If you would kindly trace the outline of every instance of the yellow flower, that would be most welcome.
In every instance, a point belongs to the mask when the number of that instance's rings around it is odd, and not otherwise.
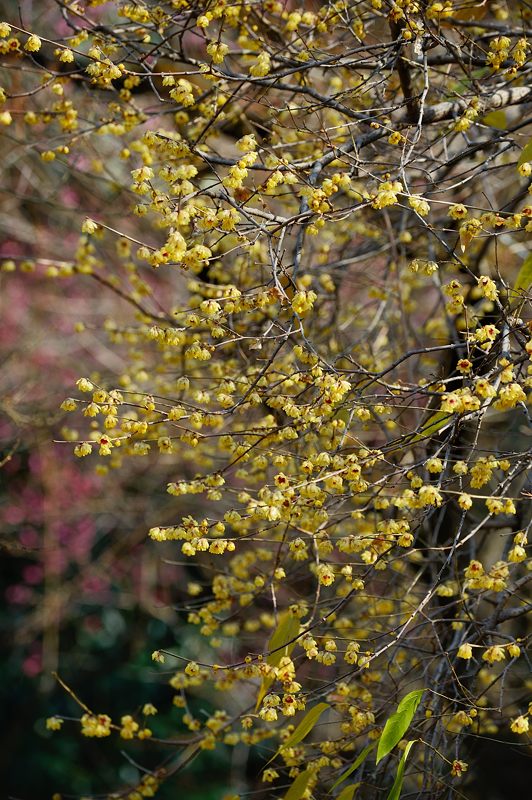
[[[104,714],[98,715],[94,715],[86,713],[81,717],[82,735],[89,737],[101,738],[111,735],[111,720],[109,716]]]
[[[421,487],[418,494],[420,505],[423,507],[428,505],[432,505],[438,507],[443,503],[443,499],[439,491],[435,486],[430,485],[426,485]]]
[[[468,494],[462,493],[458,499],[458,504],[462,510],[468,510],[472,507],[472,503],[473,503],[472,499]]]
[[[85,442],[78,445],[74,448],[74,455],[79,458],[87,456],[91,454],[92,450],[92,446],[89,442]]]
[[[460,710],[452,717],[451,723],[455,728],[459,730],[463,727],[467,727],[472,724],[472,720],[465,710]]]
[[[292,302],[292,308],[294,312],[300,315],[306,314],[312,307],[317,297],[316,293],[312,291],[307,292],[303,291],[299,291],[295,293]]]
[[[514,408],[517,404],[526,402],[526,395],[522,388],[519,384],[515,382],[502,387],[499,391],[498,397],[494,404],[495,408],[503,410]]]
[[[77,403],[75,399],[73,398],[66,398],[61,404],[60,406],[61,410],[68,411],[75,411],[77,408]]]
[[[523,715],[521,715],[511,722],[511,731],[517,734],[523,734],[528,732],[529,728],[529,722],[528,718]]]
[[[460,760],[454,760],[452,763],[451,775],[454,777],[460,777],[468,768],[468,764]]]
[[[460,359],[457,364],[457,368],[461,373],[466,374],[470,372],[472,368],[472,362],[468,359]]]
[[[440,408],[442,411],[450,413],[461,413],[463,410],[463,405],[461,397],[455,392],[451,392],[443,395]]]
[[[72,63],[74,60],[74,54],[72,50],[67,48],[65,49],[61,49],[58,54],[59,60],[64,63]]]
[[[262,776],[262,782],[272,782],[279,777],[279,773],[275,769],[271,768],[264,769]]]
[[[356,642],[350,642],[348,646],[344,655],[344,660],[349,664],[356,665],[358,660],[360,648],[360,644]]]
[[[225,57],[229,51],[229,46],[223,43],[212,42],[206,47],[207,52],[211,57],[214,64],[220,64],[224,61]]]
[[[83,392],[91,392],[95,389],[93,385],[87,378],[81,378],[75,383],[78,389]]]
[[[476,560],[472,560],[464,572],[466,578],[470,579],[474,579],[484,574],[484,569],[481,563]]]
[[[265,52],[259,53],[259,55],[255,63],[250,68],[249,73],[254,77],[262,77],[267,76],[271,69],[271,60],[269,54]]]
[[[335,576],[333,572],[328,565],[322,564],[317,568],[317,576],[320,583],[325,586],[330,586],[335,580]]]
[[[236,142],[236,146],[238,150],[244,153],[256,150],[257,146],[257,142],[254,134],[247,134],[242,137]]]
[[[409,199],[409,204],[413,210],[417,212],[421,216],[427,216],[430,210],[430,206],[428,202],[422,198],[417,196],[410,196]]]
[[[508,557],[508,561],[512,563],[518,563],[524,561],[526,558],[526,551],[524,547],[520,545],[515,545],[509,552]]]
[[[477,219],[472,219],[467,221],[462,224],[459,230],[462,253],[466,248],[473,239],[478,236],[482,229],[482,223]],[[461,120],[458,122],[463,122],[466,130],[470,124],[469,120]],[[459,123],[457,123],[456,130]]]
[[[469,643],[463,643],[459,648],[457,653],[457,657],[467,660],[471,659],[473,654],[472,647]]]
[[[60,730],[64,720],[56,716],[52,716],[46,720],[46,729],[48,730],[55,731]]]
[[[121,717],[121,725],[120,736],[124,739],[133,739],[135,735],[139,728],[138,722],[137,724],[131,715],[126,715]]]
[[[481,276],[478,280],[478,285],[484,297],[492,301],[498,300],[498,293],[495,282],[487,276]]]
[[[453,472],[458,475],[463,475],[467,474],[468,470],[467,464],[463,461],[457,461],[453,468]]]
[[[403,191],[403,185],[397,181],[385,181],[380,186],[377,193],[372,202],[373,209],[381,209],[394,204],[398,202],[397,194]]]
[[[482,659],[490,663],[501,661],[505,659],[505,651],[503,647],[499,645],[488,648],[482,655]]]
[[[188,81],[184,79],[180,79],[175,87],[170,92],[170,96],[178,103],[186,107],[190,106],[194,104],[194,97],[192,84]]]
[[[448,212],[449,216],[453,219],[463,219],[467,216],[468,212],[467,208],[462,204],[455,204],[450,207]]]
[[[259,712],[259,717],[265,721],[269,722],[273,722],[277,720],[278,716],[277,711],[273,708],[269,707],[267,708],[262,708]]]
[[[98,231],[99,227],[97,223],[93,220],[87,217],[82,224],[82,232],[90,235]]]
[[[485,502],[487,508],[490,514],[499,515],[497,514],[503,513],[504,509],[504,505],[502,501],[496,498],[488,498]]]
[[[41,47],[42,43],[40,38],[35,35],[31,35],[27,40],[24,46],[24,49],[29,52],[37,52]]]

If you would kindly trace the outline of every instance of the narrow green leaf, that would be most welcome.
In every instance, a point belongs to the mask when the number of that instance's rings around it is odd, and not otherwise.
[[[438,432],[444,425],[452,420],[452,415],[448,412],[436,411],[429,419],[421,429],[417,435],[412,438],[412,444]]]
[[[532,160],[532,140],[527,143],[527,144],[522,151],[518,161],[518,166],[520,166],[524,163]]]
[[[300,622],[298,617],[288,610],[287,612],[281,615],[279,623],[269,640],[268,647],[269,654],[266,660],[269,665],[276,666],[280,663],[282,657],[286,655],[290,655],[295,646],[295,642],[291,641],[298,635],[300,628]],[[256,710],[258,710],[274,679],[270,677],[265,677],[262,681],[260,689],[257,697]]]
[[[424,690],[414,690],[406,695],[400,702],[396,711],[387,721],[385,725],[378,744],[376,763],[378,764],[398,743],[403,737],[411,723],[417,708],[421,700]]]
[[[313,772],[308,769],[296,776],[296,777],[286,793],[283,800],[300,800],[306,789]]]
[[[361,784],[359,783],[355,783],[349,785],[345,787],[338,796],[336,800],[352,800],[355,792]]]
[[[291,747],[299,743],[308,735],[319,719],[323,712],[330,707],[328,703],[320,703],[313,707],[304,717],[292,733],[283,743],[282,748]]]
[[[326,703],[320,703],[311,709],[304,717],[289,737],[283,743],[272,757],[267,763],[273,761],[284,748],[291,747],[302,741],[310,732],[315,725],[322,714],[327,709],[331,706]]]
[[[500,130],[506,130],[507,124],[506,114],[504,110],[499,110],[491,112],[482,118],[482,123]]]
[[[359,755],[355,761],[340,777],[334,784],[331,788],[331,791],[335,789],[335,788],[352,774],[363,762],[367,756],[376,746],[377,742],[373,742],[365,747]]]
[[[527,290],[532,284],[532,254],[531,252],[523,262],[519,271],[514,287],[514,291]]]
[[[268,644],[268,650],[270,654],[267,658],[267,663],[273,666],[277,666],[282,657],[288,653],[281,648],[285,645],[292,650],[296,643],[291,641],[299,634],[300,625],[299,618],[289,611],[281,616],[279,624],[273,633]]]
[[[408,742],[399,763],[394,783],[386,800],[399,800],[403,783],[406,759],[415,740]]]

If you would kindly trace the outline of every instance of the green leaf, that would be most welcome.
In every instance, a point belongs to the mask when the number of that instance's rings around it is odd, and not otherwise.
[[[481,121],[485,124],[491,127],[501,130],[506,130],[507,126],[507,122],[506,115],[505,111],[501,110],[497,110],[490,113],[483,117]]]
[[[518,163],[518,167],[524,163],[532,160],[532,139],[524,148],[519,158]]]
[[[268,647],[270,654],[267,658],[267,663],[273,666],[277,666],[284,655],[289,654],[294,647],[296,643],[291,641],[298,635],[300,627],[299,617],[289,611],[281,616],[279,624],[269,640]],[[287,645],[287,650],[280,649],[283,645]]]
[[[306,789],[313,772],[311,770],[307,769],[296,777],[286,793],[283,800],[300,800]]]
[[[527,256],[527,257],[522,264],[514,286],[514,291],[527,290],[532,284],[532,253]]]
[[[408,742],[399,763],[394,783],[390,792],[386,800],[399,800],[403,783],[406,759],[415,740]]]
[[[448,412],[438,411],[433,414],[415,437],[411,441],[414,443],[434,434],[439,430],[447,423],[451,421],[453,415]]]
[[[355,792],[361,784],[359,783],[355,783],[349,785],[345,787],[338,796],[336,800],[352,800]]]
[[[279,623],[269,640],[268,647],[269,654],[266,660],[269,665],[276,666],[280,663],[282,657],[286,655],[290,655],[295,646],[295,641],[293,641],[298,634],[300,629],[300,622],[298,617],[290,611],[281,615]],[[263,699],[273,682],[274,677],[264,677],[258,695],[256,705],[256,711],[260,706]]]
[[[268,764],[275,759],[284,748],[291,747],[302,741],[310,732],[315,725],[322,714],[327,709],[331,706],[326,703],[319,703],[307,713],[289,737],[282,744],[276,752],[268,762]]]
[[[421,700],[424,690],[414,690],[406,695],[400,702],[396,711],[387,721],[385,725],[378,744],[376,763],[378,764],[398,743],[403,737],[411,723],[417,708]]]
[[[317,722],[324,711],[331,707],[327,703],[320,703],[313,707],[304,717],[289,737],[282,743],[282,749],[296,745],[304,739],[310,732]]]
[[[340,777],[334,784],[331,788],[331,792],[335,788],[352,774],[363,762],[367,756],[375,747],[377,743],[373,742],[365,747],[359,755],[355,761]]]

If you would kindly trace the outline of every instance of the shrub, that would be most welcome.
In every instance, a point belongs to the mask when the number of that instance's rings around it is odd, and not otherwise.
[[[25,29],[19,19],[0,25],[4,70],[2,121],[13,150],[28,165],[39,159],[51,192],[80,174],[106,201],[89,217],[75,207],[80,239],[60,260],[35,250],[4,260],[5,272],[23,265],[59,280],[92,281],[123,300],[122,309],[103,323],[103,332],[124,366],[87,373],[62,405],[84,428],[72,443],[76,457],[92,459],[108,485],[131,459],[166,463],[173,520],[150,519],[149,536],[171,560],[188,563],[194,579],[176,589],[191,632],[178,653],[170,646],[152,653],[168,680],[186,736],[159,736],[156,711],[126,696],[118,718],[84,704],[82,687],[64,685],[77,705],[83,736],[176,750],[130,788],[117,783],[117,796],[151,796],[204,750],[252,748],[262,759],[262,779],[270,796],[318,798],[333,789],[341,798],[399,796],[402,786],[414,797],[451,797],[468,766],[469,742],[479,735],[527,735],[523,660],[527,531],[530,525],[529,444],[531,263],[524,245],[530,226],[530,71],[524,27],[530,15],[524,3],[362,3],[179,2],[56,4]]]

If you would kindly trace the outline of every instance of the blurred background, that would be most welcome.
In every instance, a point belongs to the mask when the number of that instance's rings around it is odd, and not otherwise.
[[[135,760],[149,768],[161,763],[161,750],[148,742],[128,743],[128,758],[120,753],[120,745],[109,747],[80,736],[78,725],[59,735],[46,730],[46,719],[54,714],[80,716],[78,707],[52,676],[55,671],[92,708],[118,718],[151,702],[162,712],[148,721],[156,737],[176,736],[183,731],[180,710],[173,708],[166,674],[150,660],[153,649],[183,645],[181,601],[187,596],[188,567],[164,563],[164,549],[147,539],[148,528],[173,519],[165,484],[179,476],[179,458],[142,458],[109,477],[73,455],[74,432],[59,404],[75,391],[75,380],[90,373],[117,380],[127,367],[118,344],[111,348],[102,324],[127,327],[137,309],[89,276],[69,277],[64,261],[73,258],[80,242],[82,220],[106,209],[106,220],[123,224],[130,201],[120,184],[127,186],[130,168],[103,136],[97,152],[87,148],[68,165],[65,159],[46,165],[39,154],[72,135],[55,125],[30,126],[25,117],[28,100],[11,98],[12,125],[0,127],[3,184],[0,202],[0,630],[2,649],[0,700],[4,721],[0,735],[1,796],[32,800],[52,797],[55,792],[83,796],[114,791],[118,784],[134,786],[142,774]],[[193,763],[180,780],[180,791],[197,800],[220,797],[220,788],[228,783],[231,766],[222,748]],[[56,4],[1,2],[0,19],[57,37],[65,34]],[[3,55],[2,85],[10,95],[23,94],[35,79],[27,60]],[[162,296],[180,296],[179,278],[164,277],[152,283]],[[195,634],[187,628],[187,652],[196,652]],[[97,98],[94,93],[78,98],[86,111]],[[209,698],[203,698],[191,712],[209,711]],[[170,785],[157,795],[163,798],[176,796]],[[140,220],[134,220],[136,234],[142,234]]]
[[[106,318],[128,323],[129,305],[88,277],[58,277],[39,266],[33,271],[31,256],[46,256],[54,265],[77,250],[81,220],[111,200],[108,182],[95,180],[88,185],[56,169],[56,183],[50,186],[50,169],[44,174],[38,157],[20,159],[20,144],[12,130],[2,137],[2,149],[10,155],[0,207],[0,510],[1,584],[0,627],[3,640],[0,697],[5,720],[0,737],[0,771],[4,795],[29,800],[51,797],[57,790],[80,796],[116,789],[117,779],[133,785],[141,773],[120,751],[79,736],[76,724],[71,735],[47,732],[44,720],[53,714],[77,715],[76,705],[51,676],[56,670],[90,707],[118,718],[148,702],[167,710],[173,693],[150,658],[154,649],[179,645],[185,613],[178,606],[186,596],[187,581],[199,577],[183,566],[165,563],[160,546],[146,538],[149,527],[172,521],[171,499],[165,491],[166,483],[180,475],[179,458],[143,458],[112,475],[97,474],[93,463],[75,458],[70,440],[77,437],[60,405],[64,398],[75,392],[75,382],[81,374],[120,375],[124,367],[118,347],[111,348],[99,329]],[[180,782],[190,798],[218,798],[228,764],[218,750],[192,765]],[[149,722],[156,736],[178,736],[182,714],[176,709]],[[138,751],[139,760],[148,767],[161,763],[151,744],[130,747],[128,753]],[[187,640],[188,653],[201,645]],[[209,708],[208,697],[194,712]],[[169,787],[157,796],[174,796]]]

